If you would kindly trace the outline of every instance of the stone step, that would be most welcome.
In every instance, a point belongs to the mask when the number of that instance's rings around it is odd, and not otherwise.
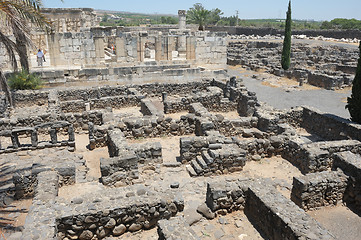
[[[201,156],[197,156],[196,159],[196,160],[199,165],[200,166],[204,169],[208,168],[208,166],[205,162]]]
[[[213,163],[213,158],[211,157],[210,156],[207,151],[203,151],[202,153],[202,157],[203,159],[207,164],[208,165]]]
[[[203,171],[202,167],[200,167],[196,160],[193,159],[191,162],[191,165],[196,173],[197,173],[197,175],[201,174]]]
[[[191,165],[186,165],[186,169],[190,175],[192,177],[197,176],[197,174]]]
[[[12,181],[9,181],[9,182],[1,186],[0,187],[0,193],[4,193],[5,191],[5,193],[9,191],[13,191],[15,188],[15,186]]]

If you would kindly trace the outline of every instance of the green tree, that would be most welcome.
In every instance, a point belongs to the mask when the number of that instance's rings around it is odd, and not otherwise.
[[[291,43],[291,21],[292,23],[291,16],[291,0],[289,2],[287,14],[285,29],[285,34],[284,38],[282,54],[281,61],[282,68],[285,70],[289,69],[290,65]]]
[[[40,27],[49,26],[49,22],[41,12],[40,8],[42,4],[41,0],[0,0],[0,20],[2,28],[0,30],[0,41],[4,46],[6,50],[13,68],[15,72],[18,67],[16,59],[16,53],[18,54],[21,65],[27,72],[29,68],[27,53],[27,46],[31,46],[29,22]],[[6,94],[9,104],[13,105],[10,91],[5,77],[0,68],[0,87]],[[8,34],[9,30],[16,40],[14,42]]]
[[[208,21],[205,22],[208,24],[217,25],[217,24],[221,19],[221,15],[222,17],[223,13],[220,9],[216,8],[217,9],[212,9],[210,12]]]
[[[205,25],[209,19],[209,18],[211,12],[209,10],[205,9],[201,3],[195,3],[192,8],[190,8],[187,12],[187,20],[189,23],[198,24],[199,26],[199,30],[203,31],[205,26]]]
[[[352,96],[347,98],[347,105],[344,107],[349,111],[351,118],[351,120],[360,124],[361,124],[361,43],[360,41],[359,50],[360,48],[360,53],[355,77],[353,81],[352,91],[351,95]]]

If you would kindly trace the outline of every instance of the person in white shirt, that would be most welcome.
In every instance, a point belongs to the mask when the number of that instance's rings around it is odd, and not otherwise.
[[[40,50],[42,49],[39,49],[37,54],[37,58],[38,66],[43,66],[43,61],[45,61],[44,53]]]

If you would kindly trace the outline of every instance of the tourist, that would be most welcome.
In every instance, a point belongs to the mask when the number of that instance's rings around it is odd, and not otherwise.
[[[39,49],[37,54],[37,58],[38,66],[43,66],[43,60],[45,63],[45,56],[41,49]]]

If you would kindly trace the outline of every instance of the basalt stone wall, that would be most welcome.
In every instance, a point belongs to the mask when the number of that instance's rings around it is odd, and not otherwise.
[[[285,144],[281,153],[282,157],[286,159],[295,165],[304,173],[308,173],[326,171],[332,169],[333,161],[332,154],[338,152],[351,151],[356,153],[360,153],[361,149],[361,142],[354,140],[349,140],[329,141],[323,142],[305,143],[302,141],[295,139],[290,140]]]
[[[326,172],[312,173],[299,177],[293,177],[293,186],[291,194],[291,200],[304,210],[311,210],[325,206],[334,206],[342,202],[347,185],[347,176],[340,171],[324,171]]]
[[[206,201],[207,205],[213,212],[217,212],[223,215],[238,210],[243,210],[252,223],[263,235],[266,239],[300,239],[302,235],[302,239],[334,239],[334,237],[316,221],[302,210],[295,204],[277,191],[269,180],[261,179],[256,180],[242,179],[237,180],[223,181],[215,181],[209,182],[207,186]]]
[[[193,134],[195,130],[195,125],[194,115],[190,114],[185,115],[187,116],[181,116],[181,118],[176,120],[169,117],[158,117],[154,116],[138,118],[128,118],[124,119],[119,125],[119,127],[124,133],[127,138],[151,137],[150,138],[165,136],[179,136]]]
[[[315,71],[313,72],[309,72],[308,75],[307,82],[312,85],[324,88],[328,90],[335,89],[339,89],[343,87],[344,86],[351,86],[353,78],[348,75],[340,73],[335,76],[329,75],[331,74],[326,74],[319,71]],[[295,70],[294,72],[293,70],[293,74],[296,74]],[[301,79],[299,78],[295,77],[298,79]]]
[[[28,127],[34,127],[37,125],[44,123],[58,121],[65,121],[73,124],[75,132],[79,132],[83,130],[88,130],[88,122],[92,122],[98,125],[102,125],[102,119],[103,111],[97,110],[85,112],[79,113],[70,113],[60,114],[54,115],[49,113],[35,116],[24,117],[14,118],[9,119],[9,118],[0,119],[0,131],[5,130],[10,130],[15,128]]]
[[[343,153],[338,153],[334,155],[334,168],[340,168],[348,177],[348,183],[346,191],[344,196],[344,200],[350,207],[354,208],[357,213],[361,213],[361,158],[360,154],[355,154],[351,152],[341,152]]]
[[[240,180],[238,181],[212,181],[207,184],[206,201],[207,206],[214,212],[223,213],[228,213],[239,210],[243,210],[245,206],[246,202],[248,187],[252,182],[249,180]]]
[[[307,214],[291,201],[285,197],[275,189],[270,187],[266,188],[263,186],[249,186],[246,203],[244,211],[250,220],[256,227],[261,232],[270,239],[278,240],[279,239],[300,239],[300,238],[317,240],[326,239],[328,240],[335,239],[330,233],[315,220]]]
[[[74,159],[65,159],[61,163],[49,164],[49,167],[44,167],[39,164],[35,164],[31,166],[27,169],[21,169],[17,170],[13,176],[13,182],[15,186],[15,199],[31,198],[34,196],[34,192],[38,183],[38,174],[51,170],[56,171],[59,179],[59,183],[58,184],[60,187],[66,185],[71,185],[75,183],[75,176],[76,172],[75,161],[80,162],[84,165],[86,160],[81,159],[77,156],[75,156]]]
[[[100,160],[101,180],[104,185],[113,185],[117,183],[117,182],[121,182],[125,185],[129,185],[133,184],[133,180],[139,178],[138,169],[138,157],[134,154],[124,154],[124,156],[120,156],[106,159],[102,158]]]
[[[162,145],[158,142],[154,143],[136,144],[128,144],[124,135],[122,131],[118,129],[113,130],[108,130],[107,143],[109,153],[110,157],[116,157],[125,155],[126,156],[130,154],[132,155],[136,155],[138,162],[142,164],[147,164],[162,163]]]
[[[121,121],[116,123],[116,128],[121,130],[127,139],[148,138],[160,137],[167,136],[181,136],[194,134],[195,130],[195,116],[192,114],[188,114],[185,116],[181,116],[181,118],[176,120],[169,117],[163,118],[165,117],[146,116],[139,118],[125,118]],[[90,123],[89,133],[90,141],[92,149],[99,147],[105,146],[107,139],[107,130],[112,125],[106,124],[99,126],[95,125],[97,124]]]
[[[206,26],[206,30],[217,32],[219,31],[226,32],[233,35],[256,35],[260,36],[273,35],[283,35],[285,30],[270,28],[261,28],[241,27],[237,27],[215,26]],[[339,39],[346,38],[355,39],[353,38],[361,39],[361,30],[316,30],[306,29],[304,30],[293,30],[292,33],[294,35],[304,35],[313,37],[322,36],[329,38],[334,38]]]
[[[13,91],[12,94],[13,101],[15,106],[18,107],[24,107],[37,105],[40,106],[47,105],[48,103],[48,98],[49,92],[44,90],[21,90],[23,91],[17,90],[19,91]]]
[[[310,108],[306,107],[303,107],[303,112],[301,120],[301,126],[308,131],[316,134],[326,140],[334,140],[353,139],[361,141],[361,125],[359,124],[353,123],[347,120],[334,115],[321,112],[315,109]]]
[[[236,109],[236,102],[229,101],[227,98],[224,98],[224,93],[220,88],[216,87],[207,87],[207,92],[201,92],[191,93],[186,96],[182,97],[174,98],[167,98],[164,102],[164,113],[173,113],[188,110],[190,104],[198,102],[205,106],[209,111],[215,111],[226,112],[231,111]]]
[[[61,215],[57,217],[56,224],[58,232],[57,237],[61,239],[77,238],[78,239],[90,239],[94,237],[101,239],[110,236],[119,236],[128,231],[134,232],[143,229],[149,229],[154,227],[160,219],[168,219],[184,209],[184,204],[183,200],[180,196],[176,196],[172,193],[159,193],[156,195],[142,195],[138,192],[139,196],[129,197],[121,197],[116,195],[108,200],[103,200],[99,202],[94,202],[90,208],[86,202],[74,206],[74,204],[70,205],[68,210],[64,211]]]

